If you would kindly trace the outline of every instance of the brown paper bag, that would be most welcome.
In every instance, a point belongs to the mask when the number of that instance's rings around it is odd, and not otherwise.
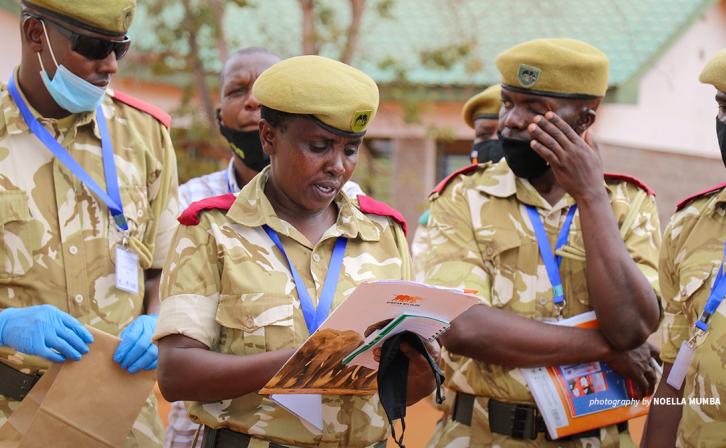
[[[90,345],[91,350],[79,361],[53,365],[43,376],[0,429],[0,448],[68,448],[84,447],[115,448],[122,445],[142,407],[153,388],[155,371],[142,371],[132,375],[112,360],[119,338],[89,327],[95,342]]]

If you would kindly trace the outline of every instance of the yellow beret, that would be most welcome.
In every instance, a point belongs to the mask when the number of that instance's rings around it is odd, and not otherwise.
[[[474,120],[479,117],[490,118],[498,118],[499,110],[501,106],[501,85],[497,84],[490,87],[470,98],[465,104],[462,110],[462,117],[469,127],[474,128]]]
[[[711,59],[709,61],[703,69],[698,79],[703,83],[712,85],[722,92],[726,92],[726,49],[722,49]]]
[[[51,18],[59,19],[87,30],[111,36],[125,35],[130,27],[136,8],[136,0],[23,0],[23,4]]]
[[[498,55],[496,59],[496,65],[502,76],[502,83],[507,87],[529,91],[545,95],[550,94],[570,96],[591,96],[600,97],[605,95],[608,85],[608,57],[596,48],[582,41],[566,38],[548,38],[529,41],[515,46]]]
[[[312,115],[325,129],[343,134],[362,135],[375,116],[379,102],[379,90],[374,80],[361,71],[338,61],[315,55],[305,55],[282,60],[265,70],[253,85],[253,94],[261,104],[269,108],[292,114]]]

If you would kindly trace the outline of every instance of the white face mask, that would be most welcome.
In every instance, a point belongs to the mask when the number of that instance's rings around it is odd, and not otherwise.
[[[58,64],[51,46],[46,28],[45,23],[41,21],[48,46],[53,61],[57,68],[54,77],[50,80],[39,53],[36,53],[42,69],[40,73],[43,82],[47,90],[58,105],[64,109],[72,113],[76,113],[95,110],[101,102],[107,89],[98,87],[79,77],[62,65]]]

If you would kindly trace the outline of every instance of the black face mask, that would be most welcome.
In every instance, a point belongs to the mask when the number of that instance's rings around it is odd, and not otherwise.
[[[269,156],[264,153],[259,135],[259,130],[245,131],[241,131],[226,127],[222,124],[221,117],[218,110],[217,117],[218,124],[221,133],[229,143],[232,150],[250,169],[258,172],[265,168],[270,162]]]
[[[722,122],[717,117],[716,124],[716,128],[717,136],[723,163],[726,167],[726,123]]]
[[[504,156],[509,166],[516,176],[528,179],[537,177],[545,173],[549,168],[548,163],[531,148],[529,140],[523,140],[513,139],[505,137],[498,130],[498,136],[502,146]]]
[[[485,163],[490,161],[494,162],[498,162],[504,155],[501,142],[498,140],[486,140],[474,144],[469,155],[472,160],[476,159],[478,163]]]
[[[441,392],[441,384],[445,381],[438,365],[428,352],[424,343],[415,333],[405,331],[386,340],[381,347],[381,351],[379,367],[377,374],[378,391],[381,404],[385,411],[391,427],[393,438],[399,447],[404,447],[403,441],[405,430],[405,423],[409,361],[406,355],[400,351],[400,343],[405,341],[426,358],[436,382],[436,400],[438,405],[444,401]],[[402,430],[400,438],[396,437],[393,421],[401,418]]]

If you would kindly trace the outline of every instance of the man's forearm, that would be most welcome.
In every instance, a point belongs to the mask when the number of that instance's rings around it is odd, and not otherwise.
[[[612,346],[619,350],[627,350],[640,346],[656,328],[659,320],[659,309],[655,292],[628,253],[621,236],[607,196],[603,196],[578,202],[578,206],[587,260],[587,279],[590,302],[597,315],[601,332]]]
[[[452,328],[440,338],[444,346],[451,352],[469,357],[484,362],[513,368],[520,367],[535,367],[606,360],[615,354],[611,347],[599,331],[547,324],[522,317],[513,313],[482,305],[476,305],[452,322]]]
[[[677,431],[682,414],[682,406],[667,404],[660,405],[652,404],[650,408],[644,432],[641,447],[648,448],[670,447],[675,446]],[[676,390],[665,381],[669,374],[672,366],[670,363],[664,363],[663,376],[654,396],[654,398],[670,398],[676,401],[680,400],[683,395],[683,388]]]
[[[290,357],[295,350],[289,349],[243,356],[224,354],[210,351],[199,342],[191,346],[181,347],[173,342],[179,338],[183,338],[189,341],[194,341],[181,335],[167,336],[159,341],[159,368],[158,379],[160,388],[166,400],[175,401],[182,400],[207,402],[236,398],[259,390],[268,382]]]

